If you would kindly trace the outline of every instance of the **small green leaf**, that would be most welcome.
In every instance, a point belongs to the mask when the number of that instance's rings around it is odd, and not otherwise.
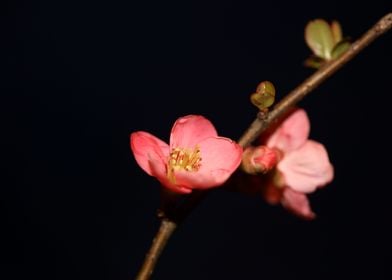
[[[330,25],[326,21],[322,19],[315,19],[317,20],[310,21],[307,25],[305,29],[305,39],[307,44],[311,49],[316,56],[323,58],[327,60],[331,59],[331,54],[334,44],[334,40],[331,29]]]
[[[332,51],[332,59],[335,59],[339,57],[350,48],[351,44],[348,40],[342,40],[336,45],[335,46]]]
[[[257,107],[261,110],[263,110],[269,107],[274,103],[275,99],[275,88],[272,83],[268,81],[264,81],[259,84],[256,90],[256,92],[251,95],[251,102]]]
[[[336,46],[336,44],[340,42],[343,39],[342,30],[340,23],[338,21],[334,20],[331,24],[331,30],[334,41],[334,45]]]
[[[304,65],[311,68],[318,69],[325,63],[325,60],[319,57],[312,55],[304,61]]]

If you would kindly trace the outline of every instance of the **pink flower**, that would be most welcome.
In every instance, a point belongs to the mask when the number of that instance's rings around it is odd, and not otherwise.
[[[282,153],[283,159],[277,163],[277,172],[268,186],[264,194],[267,200],[272,203],[280,201],[284,207],[305,218],[311,219],[316,216],[311,209],[306,194],[314,191],[330,182],[333,178],[333,167],[329,160],[327,152],[323,145],[317,142],[308,139],[310,128],[309,120],[305,111],[301,109],[297,109],[289,115],[273,133],[268,138],[266,142],[266,147],[277,149]],[[279,192],[270,188],[277,188],[283,190]]]
[[[194,189],[206,189],[222,185],[237,168],[241,161],[242,149],[238,144],[228,138],[218,137],[216,130],[210,121],[201,116],[193,115],[188,115],[177,120],[174,125],[171,132],[169,145],[149,133],[141,131],[132,133],[130,139],[131,148],[136,160],[140,167],[150,175],[156,177],[161,183],[161,184],[174,192],[181,193],[189,193]]]

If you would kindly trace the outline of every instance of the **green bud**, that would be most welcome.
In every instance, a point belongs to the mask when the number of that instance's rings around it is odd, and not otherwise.
[[[270,82],[268,81],[264,81],[259,84],[257,88],[255,93],[252,94],[250,98],[252,103],[253,104],[261,110],[264,110],[269,107],[274,103],[275,99],[275,89],[274,85]]]

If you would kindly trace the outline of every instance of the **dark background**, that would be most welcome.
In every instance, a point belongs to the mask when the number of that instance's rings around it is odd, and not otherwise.
[[[306,3],[291,1],[216,1],[206,4],[197,1],[184,3],[117,1],[1,1],[0,42],[1,175],[0,200],[0,279],[133,279],[158,226],[155,212],[159,202],[159,184],[136,165],[129,148],[129,133],[138,130],[146,130],[167,141],[172,123],[179,117],[191,113],[204,115],[214,123],[221,135],[237,139],[255,116],[255,110],[248,102],[249,95],[261,80],[271,80],[276,86],[279,99],[313,72],[301,65],[310,52],[304,44],[303,31],[306,22],[317,17],[340,20],[346,35],[357,38],[383,15],[391,11],[391,1],[360,1],[346,3],[342,1],[314,1]],[[153,279],[351,279],[362,276],[366,279],[388,279],[390,256],[388,227],[391,223],[390,177],[390,114],[392,33],[378,40],[300,103],[308,111],[312,124],[311,138],[326,144],[336,171],[335,181],[309,198],[319,218],[311,222],[302,221],[279,207],[271,207],[259,198],[219,191],[208,197],[175,234],[157,267]]]

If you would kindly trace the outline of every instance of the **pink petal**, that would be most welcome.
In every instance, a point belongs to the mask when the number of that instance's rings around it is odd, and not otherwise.
[[[164,142],[152,135],[146,132],[139,131],[131,134],[131,148],[134,154],[136,160],[140,167],[150,175],[156,177],[164,187],[168,188],[174,192],[186,194],[191,192],[191,189],[185,187],[179,186],[170,182],[167,177],[167,162],[169,154],[169,146]]]
[[[265,184],[262,188],[262,195],[268,204],[275,205],[279,203],[282,199],[283,192],[283,188],[276,187],[275,185],[270,182],[270,183]]]
[[[201,165],[199,170],[195,172],[181,171],[176,171],[175,175],[177,184],[194,189],[205,189],[222,185],[237,168],[241,162],[242,152],[242,148],[236,143],[228,138],[218,137],[213,137],[205,139],[198,144],[201,152]]]
[[[172,129],[170,137],[170,148],[176,148],[178,147],[183,148],[192,148],[205,139],[211,137],[216,137],[217,133],[214,127],[211,122],[202,116],[194,115],[190,115],[183,117],[179,118],[175,123]]]
[[[268,139],[266,143],[267,146],[273,148],[277,148],[285,153],[296,149],[303,145],[308,137],[309,136],[310,126],[309,120],[306,113],[303,109],[297,109],[287,117],[271,136]]]
[[[166,143],[154,136],[146,132],[140,131],[132,133],[130,137],[130,141],[131,149],[137,162],[142,169],[150,175],[154,177],[151,167],[151,162],[154,162],[154,164],[159,166],[159,169],[165,169],[167,160],[169,153],[169,147]]]
[[[295,214],[303,218],[308,219],[314,219],[316,216],[314,212],[313,212],[311,208],[307,197],[305,194],[297,192],[289,188],[285,188],[284,192],[283,193],[283,197],[281,202],[284,207],[291,211]]]
[[[302,147],[284,156],[277,166],[278,170],[283,174],[286,185],[299,192],[308,193],[313,191],[318,187],[322,186],[330,182],[333,178],[333,168],[329,160],[327,152],[323,145],[317,142],[310,140],[308,140]]]

